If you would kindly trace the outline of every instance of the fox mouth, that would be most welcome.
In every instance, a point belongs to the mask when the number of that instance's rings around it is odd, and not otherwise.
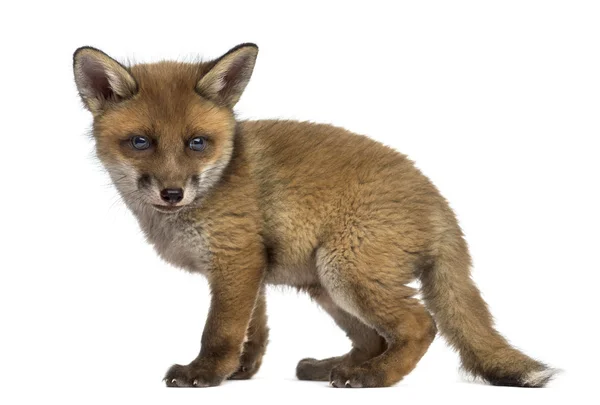
[[[164,213],[174,213],[179,211],[186,206],[172,206],[162,205],[152,204],[153,207],[158,211]]]

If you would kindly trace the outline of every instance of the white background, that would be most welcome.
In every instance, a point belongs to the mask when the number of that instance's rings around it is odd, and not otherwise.
[[[600,134],[600,14],[597,2],[565,1],[342,2],[215,2],[180,2],[26,2],[2,3],[1,10],[0,163],[1,267],[0,294],[0,402],[7,404],[41,401],[48,403],[254,403],[267,396],[277,403],[340,401],[399,403],[453,400],[469,403],[563,403],[580,395],[589,402],[598,377],[598,251],[600,244],[598,138]],[[271,341],[261,372],[251,381],[226,383],[220,388],[175,390],[164,388],[161,379],[172,362],[186,363],[196,356],[209,299],[204,279],[172,268],[156,257],[93,155],[93,142],[86,136],[92,116],[82,108],[72,80],[71,53],[81,45],[94,45],[120,60],[153,61],[167,59],[215,58],[240,42],[256,42],[261,49],[253,78],[236,110],[242,118],[285,118],[332,123],[368,135],[409,155],[438,186],[456,210],[471,247],[475,265],[473,274],[496,318],[498,328],[520,349],[566,371],[545,390],[498,388],[465,381],[459,374],[457,356],[438,338],[413,373],[394,388],[369,390],[334,390],[325,383],[298,382],[293,375],[297,361],[304,357],[326,357],[347,352],[350,342],[309,299],[291,290],[269,290]]]

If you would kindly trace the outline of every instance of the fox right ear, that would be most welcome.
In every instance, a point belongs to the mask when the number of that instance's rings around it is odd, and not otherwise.
[[[137,92],[137,84],[134,78],[125,67],[101,51],[90,47],[83,47],[76,50],[73,57],[73,65],[75,81],[80,95],[86,107],[95,115],[100,114],[109,104],[118,102],[131,97]]]

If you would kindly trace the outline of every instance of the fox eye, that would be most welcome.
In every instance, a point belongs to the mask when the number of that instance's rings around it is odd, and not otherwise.
[[[189,142],[189,148],[195,151],[202,151],[206,148],[206,144],[207,144],[206,138],[202,137],[194,137],[196,138],[192,138]]]
[[[151,144],[150,140],[146,137],[137,135],[131,138],[131,143],[134,148],[138,150],[145,150],[149,148]]]

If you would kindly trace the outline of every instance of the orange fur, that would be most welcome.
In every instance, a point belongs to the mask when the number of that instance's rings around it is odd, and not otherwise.
[[[174,365],[165,376],[168,386],[203,386],[219,384],[225,378],[250,378],[259,368],[266,346],[268,333],[263,289],[265,284],[287,284],[308,292],[334,319],[354,343],[348,355],[323,360],[305,359],[298,364],[297,374],[300,379],[328,380],[336,387],[389,386],[401,380],[418,363],[439,330],[459,352],[466,370],[496,385],[543,386],[552,375],[551,369],[512,348],[493,326],[491,316],[470,275],[470,259],[467,246],[453,212],[432,183],[405,156],[366,137],[333,126],[289,121],[236,121],[232,110],[249,80],[258,49],[250,43],[238,46],[216,61],[194,64],[167,62],[124,67],[100,51],[84,47],[74,54],[75,78],[84,103],[94,115],[94,133],[98,154],[150,242],[161,256],[177,266],[206,275],[211,285],[212,301],[199,356],[188,365]],[[160,189],[181,188],[184,200],[173,204],[161,202]],[[148,137],[152,146],[144,150],[133,149],[130,139],[135,135]],[[415,290],[407,285],[417,277],[421,280],[426,307],[415,298]],[[190,150],[188,141],[200,135],[208,144],[202,152]]]

